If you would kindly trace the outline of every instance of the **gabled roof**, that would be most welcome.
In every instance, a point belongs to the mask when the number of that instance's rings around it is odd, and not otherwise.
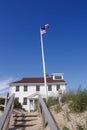
[[[19,83],[17,84],[22,83],[35,83],[33,84],[38,83],[44,83],[44,78],[24,78],[18,81],[10,83],[12,84],[16,84]],[[63,83],[67,83],[63,80],[53,80],[53,78],[52,77],[48,77],[46,79],[48,84],[49,83],[61,83],[59,82]]]

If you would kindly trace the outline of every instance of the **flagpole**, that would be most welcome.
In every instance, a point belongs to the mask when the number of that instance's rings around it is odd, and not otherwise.
[[[40,28],[40,32],[41,44],[42,56],[43,67],[44,79],[45,90],[46,96],[46,102],[48,99],[48,93],[47,86],[46,73],[46,68],[44,55],[44,50],[43,43],[43,39],[41,31],[41,30]]]

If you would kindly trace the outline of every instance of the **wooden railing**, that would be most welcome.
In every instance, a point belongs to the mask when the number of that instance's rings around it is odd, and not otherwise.
[[[50,128],[50,130],[59,130],[59,129],[53,117],[47,107],[44,101],[40,95],[38,95],[39,102],[39,106],[41,113],[43,121],[43,130],[45,128],[47,123],[48,123],[48,124]]]
[[[47,122],[50,128],[50,130],[59,130],[59,129],[52,115],[48,109],[45,102],[44,101],[40,94],[36,93],[35,93],[27,97],[29,98],[33,97],[38,96],[38,109],[41,114],[40,114],[42,117],[42,123],[43,127],[42,125],[43,128],[42,129],[44,130],[46,126]]]
[[[5,105],[6,105],[4,109],[4,111],[0,119],[0,130],[7,130],[9,126],[9,123],[12,112],[13,108],[14,101],[15,95],[14,94],[9,98],[8,102],[6,101]]]

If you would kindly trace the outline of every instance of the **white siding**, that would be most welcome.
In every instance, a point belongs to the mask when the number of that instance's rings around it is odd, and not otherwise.
[[[27,101],[27,105],[23,105],[23,99],[24,97],[28,97],[33,94],[38,93],[39,93],[44,97],[45,96],[46,98],[46,93],[45,95],[46,91],[44,85],[41,85],[40,87],[40,91],[38,91],[36,92],[36,86],[35,85],[33,86],[28,86],[28,90],[26,91],[24,91],[24,86],[18,86],[20,87],[18,92],[17,90],[16,92],[16,86],[11,86],[10,89],[10,95],[14,93],[15,93],[15,97],[19,97],[19,102],[22,104],[23,108],[24,108],[29,111],[30,111],[29,105],[30,107],[30,102],[28,98]],[[56,85],[52,85],[52,91],[48,91],[47,94],[48,92],[48,97],[53,96],[57,97],[58,93],[57,88],[56,90]],[[60,87],[63,93],[64,92],[66,91],[66,85],[60,85]],[[36,97],[31,98],[33,99]]]

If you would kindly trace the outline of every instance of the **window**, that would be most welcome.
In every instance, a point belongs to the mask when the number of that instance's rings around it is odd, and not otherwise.
[[[58,80],[62,79],[62,77],[60,76],[55,76],[55,79]]]
[[[17,97],[16,96],[15,101],[19,102],[19,98]]]
[[[36,87],[36,91],[40,91],[40,86],[38,84]]]
[[[60,88],[60,85],[57,85],[56,88],[57,92]]]
[[[18,93],[19,89],[19,86],[16,86],[16,90]]]
[[[24,91],[27,91],[27,86],[24,86]]]
[[[23,105],[27,105],[27,98],[25,96],[23,99]]]
[[[48,91],[52,91],[52,86],[50,85],[48,85]]]

